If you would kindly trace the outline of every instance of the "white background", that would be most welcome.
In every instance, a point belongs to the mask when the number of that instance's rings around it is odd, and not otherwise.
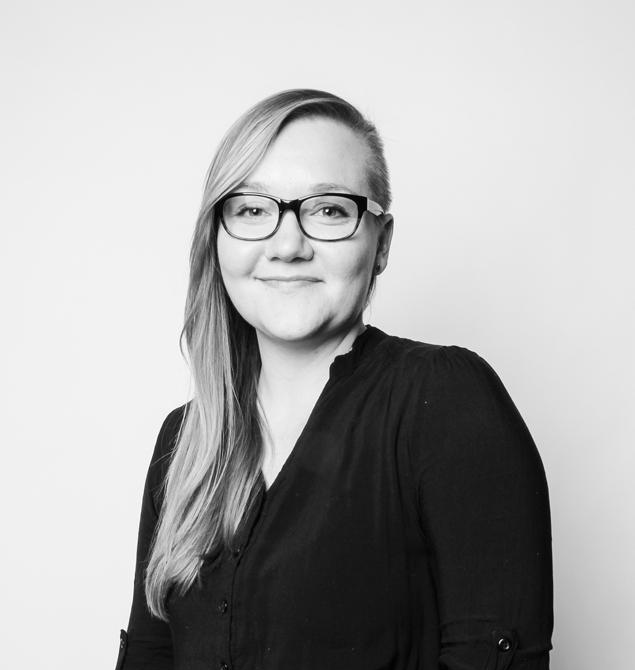
[[[633,231],[635,223],[635,6],[630,1],[338,2],[216,2],[4,2],[0,5],[1,131],[0,175],[2,326],[2,600],[3,668],[114,669],[120,628],[128,626],[141,491],[156,435],[166,413],[189,399],[188,371],[178,349],[187,278],[189,246],[206,169],[223,131],[251,104],[279,89],[317,87],[345,96],[376,122],[384,137],[393,181],[396,227],[389,267],[382,277],[367,321],[390,333],[435,343],[463,345],[481,354],[499,373],[537,442],[547,472],[552,506],[556,622],[551,667],[564,670],[629,670],[634,627],[634,416]]]

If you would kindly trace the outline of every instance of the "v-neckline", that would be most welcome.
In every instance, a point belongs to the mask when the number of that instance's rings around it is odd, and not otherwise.
[[[269,486],[267,486],[266,479],[260,467],[259,474],[265,499],[269,498],[280,486],[281,481],[287,478],[288,473],[301,450],[305,435],[313,422],[319,408],[322,404],[331,388],[340,377],[344,367],[342,363],[352,357],[362,343],[375,328],[367,324],[364,330],[359,333],[348,351],[335,357],[329,368],[329,376],[309,414],[307,419],[300,433],[288,455]]]
[[[303,442],[303,438],[313,420],[318,408],[322,403],[328,389],[331,385],[332,380],[330,376],[321,391],[306,420],[292,448],[269,486],[267,486],[266,479],[261,467],[259,474],[263,487],[265,497],[270,496],[279,486],[280,481],[286,477],[287,472],[290,468],[295,460]]]

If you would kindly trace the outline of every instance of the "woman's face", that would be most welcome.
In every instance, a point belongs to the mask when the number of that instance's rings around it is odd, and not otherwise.
[[[392,217],[388,215],[377,217],[366,211],[355,233],[351,238],[333,242],[313,240],[303,235],[294,212],[287,210],[276,233],[266,240],[248,241],[233,238],[219,225],[217,241],[220,269],[228,295],[241,316],[257,330],[261,336],[280,341],[292,342],[325,339],[354,326],[361,314],[374,267],[379,264],[381,272],[386,264],[392,230]],[[366,143],[344,124],[330,119],[317,117],[291,121],[276,138],[261,161],[238,190],[258,192],[289,199],[326,191],[350,193],[372,197],[367,183],[366,164],[370,156]]]

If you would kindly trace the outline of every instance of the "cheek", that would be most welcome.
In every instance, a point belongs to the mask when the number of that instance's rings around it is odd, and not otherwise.
[[[253,289],[252,273],[255,267],[259,253],[257,243],[246,243],[232,238],[225,234],[219,233],[217,240],[217,252],[220,274],[228,296],[235,308],[248,322],[255,307],[255,297]]]
[[[257,243],[247,244],[241,242],[230,237],[221,230],[217,237],[217,254],[222,277],[229,290],[229,283],[249,275],[255,265],[258,253],[257,247]]]
[[[338,253],[336,257],[332,259],[331,266],[331,271],[340,281],[349,285],[354,284],[366,283],[369,277],[374,260],[373,251],[367,244],[362,247],[357,249],[342,249],[342,253]]]

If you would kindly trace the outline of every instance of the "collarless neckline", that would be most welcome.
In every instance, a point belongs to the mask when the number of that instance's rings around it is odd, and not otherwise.
[[[299,457],[305,439],[305,435],[312,426],[316,415],[325,399],[331,391],[333,384],[342,377],[352,374],[361,361],[384,339],[388,337],[386,333],[368,323],[365,329],[359,333],[348,351],[335,357],[329,368],[329,377],[308,417],[306,422],[291,451],[275,477],[268,487],[261,468],[259,473],[260,489],[265,501],[269,500],[288,478]]]
[[[352,373],[363,357],[373,349],[387,335],[377,327],[367,324],[364,330],[358,334],[351,347],[348,351],[335,357],[329,368],[329,379],[334,379]]]

